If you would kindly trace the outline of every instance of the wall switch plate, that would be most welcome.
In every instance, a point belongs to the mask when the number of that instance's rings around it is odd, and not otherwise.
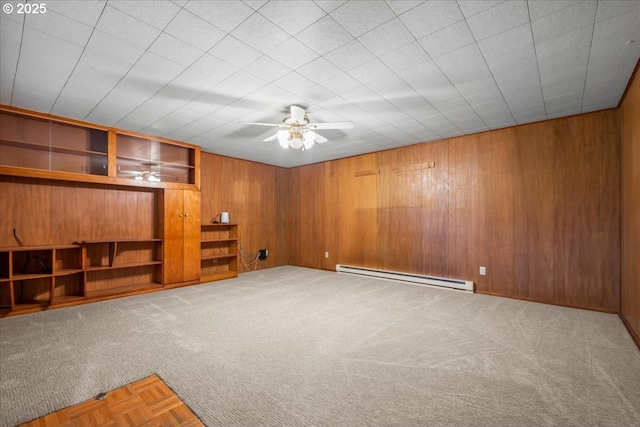
[[[479,270],[479,274],[484,276],[485,274],[486,276],[486,267],[484,266],[480,266]]]
[[[330,252],[326,251],[324,256],[326,257],[324,258],[329,258],[329,253]]]

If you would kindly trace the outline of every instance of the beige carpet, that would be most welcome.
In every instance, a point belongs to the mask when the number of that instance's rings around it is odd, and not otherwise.
[[[445,426],[526,426],[539,425],[580,426],[640,426],[640,354],[617,316],[488,296],[449,291],[294,267],[282,267],[240,275],[237,279],[0,320],[0,426],[11,426],[82,401],[157,372],[206,425]]]

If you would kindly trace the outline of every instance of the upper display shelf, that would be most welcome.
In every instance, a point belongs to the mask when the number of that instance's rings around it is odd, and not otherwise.
[[[87,124],[77,121],[0,106],[0,174],[89,182],[102,182],[110,184],[178,188],[199,187],[199,147],[130,132]]]

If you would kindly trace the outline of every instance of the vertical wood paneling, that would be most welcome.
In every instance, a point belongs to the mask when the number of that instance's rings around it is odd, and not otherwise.
[[[291,264],[315,268],[322,268],[322,258],[325,245],[325,234],[323,216],[332,207],[325,204],[325,187],[323,181],[328,163],[321,163],[293,169],[291,174],[292,188],[291,196],[294,209],[294,221],[293,232],[290,237],[292,242],[290,256]]]
[[[376,154],[369,154],[340,160],[336,162],[339,172],[338,186],[339,200],[334,206],[339,213],[339,220],[332,225],[333,231],[329,229],[328,232],[336,236],[336,247],[337,251],[330,252],[330,257],[334,269],[336,263],[371,267],[378,268],[378,252],[377,247],[378,235],[375,231],[377,227],[377,190],[379,175],[377,171]]]
[[[208,223],[223,211],[229,212],[232,221],[238,224],[239,242],[247,253],[254,254],[260,249],[269,249],[269,256],[267,260],[258,262],[258,268],[267,268],[287,264],[289,251],[286,233],[282,232],[284,223],[289,220],[287,213],[288,206],[281,189],[287,187],[288,171],[272,166],[202,152],[201,159],[201,217],[203,223]],[[242,272],[246,270],[241,264],[238,271]]]
[[[437,275],[444,275],[448,268],[447,258],[450,241],[448,237],[449,206],[451,194],[449,186],[448,161],[448,141],[439,141],[428,144],[424,144],[418,147],[423,148],[422,157],[427,164],[433,163],[434,167],[422,168],[421,173],[422,186],[421,191],[422,256],[424,257],[422,269],[426,274]]]
[[[480,203],[488,203],[489,221],[491,233],[488,242],[490,265],[487,265],[487,292],[510,296],[514,296],[514,235],[513,231],[514,211],[514,184],[513,180],[514,170],[514,129],[504,129],[496,132],[486,146],[479,149],[485,149],[490,152],[489,191],[488,198]]]
[[[514,182],[514,294],[540,301],[553,301],[553,264],[554,216],[553,212],[554,176],[553,136],[552,125],[537,125],[516,127]]]
[[[576,116],[564,121],[563,126],[554,125],[556,143],[554,147],[555,160],[554,175],[555,190],[554,199],[554,211],[556,219],[554,226],[554,301],[561,304],[590,307],[618,311],[619,302],[611,301],[615,305],[606,307],[604,295],[615,291],[620,279],[617,264],[619,264],[619,226],[618,208],[606,205],[612,203],[619,206],[619,191],[605,195],[605,176],[619,173],[619,156],[608,155],[609,150],[619,151],[619,140],[610,129],[615,127],[617,111],[607,114],[600,114],[600,120],[591,120],[595,115]]]
[[[378,154],[378,164],[381,172],[378,193],[378,267],[389,270],[406,271],[424,273],[426,266],[423,247],[423,242],[425,226],[423,220],[423,174],[422,169],[426,160],[424,158],[424,147],[414,146],[403,149],[389,150]]]
[[[477,249],[478,245],[478,197],[479,191],[478,182],[478,139],[473,137],[449,139],[448,150],[448,175],[449,195],[447,236],[448,240],[446,277],[463,278],[476,281],[479,265]]]
[[[292,171],[291,215],[295,224],[291,228],[291,264],[320,268],[327,265],[312,261],[339,235],[340,254],[336,262],[474,280],[479,292],[614,312],[618,310],[619,256],[619,137],[617,133],[617,111],[599,112],[396,149],[337,161],[340,178],[340,223],[322,222],[317,216],[330,216],[335,200],[328,195],[334,186],[323,186],[318,180],[332,180],[330,163],[301,167]],[[377,178],[364,175],[352,179],[351,174],[358,169],[380,169]],[[479,276],[480,265],[487,267],[487,276]],[[368,214],[364,217],[360,205],[366,205]],[[436,168],[427,166],[434,161]]]
[[[622,252],[621,275],[621,316],[632,334],[636,343],[640,349],[640,261],[640,208],[640,74],[637,65],[634,79],[631,82],[621,107],[622,128],[622,176],[621,180],[622,194],[622,241],[621,248]]]
[[[1,215],[0,246],[13,246],[17,245],[12,233],[14,227],[25,245],[54,244],[66,244],[79,240],[155,238],[155,190],[144,190],[140,189],[126,190],[100,185],[86,185],[70,182],[59,182],[35,179],[3,176],[0,180],[0,209]]]

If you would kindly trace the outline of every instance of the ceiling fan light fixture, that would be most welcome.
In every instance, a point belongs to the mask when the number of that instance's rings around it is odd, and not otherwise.
[[[271,123],[250,122],[245,124],[275,127],[280,128],[277,132],[262,141],[269,142],[277,139],[281,148],[291,148],[304,151],[311,148],[316,143],[323,143],[327,142],[327,138],[314,132],[317,129],[325,130],[336,129],[350,129],[354,127],[353,122],[321,123],[317,123],[311,124],[309,117],[305,114],[305,110],[293,104],[290,108],[291,113],[284,118],[281,124]]]

